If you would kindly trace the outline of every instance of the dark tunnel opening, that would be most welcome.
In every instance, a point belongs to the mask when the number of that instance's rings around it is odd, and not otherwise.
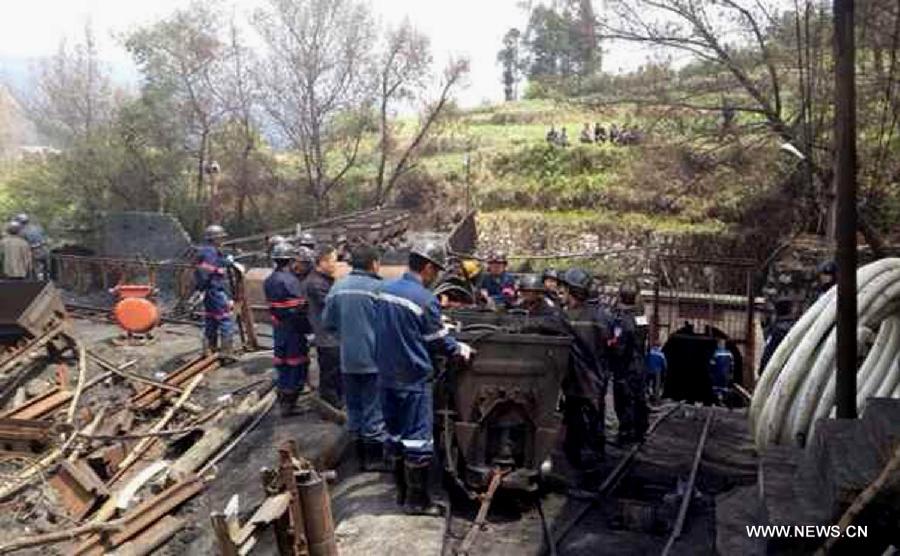
[[[702,333],[697,333],[689,323],[686,324],[669,336],[663,348],[668,364],[668,370],[664,387],[664,397],[690,403],[698,402],[706,404],[713,403],[712,385],[709,374],[709,363],[716,349],[717,342],[720,338],[726,340],[726,347],[732,354],[734,358],[733,381],[740,384],[742,376],[743,356],[736,344],[728,335],[718,328],[707,326]]]

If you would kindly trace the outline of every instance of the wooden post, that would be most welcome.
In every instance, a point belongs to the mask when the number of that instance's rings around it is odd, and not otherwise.
[[[744,364],[742,385],[749,391],[753,391],[755,384],[755,370],[756,360],[755,353],[756,349],[755,342],[756,337],[755,320],[755,299],[753,287],[753,269],[747,268],[746,284],[747,290],[747,315]]]
[[[293,548],[290,531],[290,512],[285,512],[274,521],[272,527],[279,556],[293,556]],[[277,494],[278,490],[272,488],[272,483],[279,481],[279,475],[274,471],[265,467],[260,470],[260,478],[263,486],[263,490],[266,496]]]
[[[305,556],[309,555],[307,539],[305,533],[305,522],[295,472],[294,460],[296,452],[296,444],[292,441],[288,441],[279,448],[279,479],[284,490],[290,493],[291,500],[288,508],[288,512],[293,533],[293,553],[297,556]]]
[[[238,556],[239,552],[238,548],[231,536],[225,515],[219,512],[215,512],[210,515],[212,526],[216,536],[222,556]]]

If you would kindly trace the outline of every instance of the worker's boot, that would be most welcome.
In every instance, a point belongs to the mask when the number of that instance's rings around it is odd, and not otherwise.
[[[402,455],[393,455],[388,456],[387,461],[389,467],[393,473],[396,487],[396,503],[401,506],[405,504],[407,496],[407,484],[405,472],[404,459]]]
[[[442,515],[442,508],[432,503],[429,492],[429,482],[428,477],[429,473],[430,463],[415,463],[407,462],[405,467],[407,488],[406,498],[404,506],[404,512],[409,515],[419,515],[438,516]]]
[[[218,335],[214,336],[204,336],[204,340],[203,349],[204,355],[209,355],[215,353],[219,351],[218,340]]]
[[[221,349],[218,354],[222,364],[227,365],[235,363],[239,360],[235,351],[233,339],[229,338],[223,340]]]
[[[278,390],[277,395],[277,399],[279,406],[281,416],[286,417],[297,414],[297,409],[296,404],[299,394],[299,392],[295,390]]]
[[[384,472],[393,470],[388,465],[384,453],[384,444],[380,441],[369,439],[359,439],[361,454],[361,470],[371,472]]]

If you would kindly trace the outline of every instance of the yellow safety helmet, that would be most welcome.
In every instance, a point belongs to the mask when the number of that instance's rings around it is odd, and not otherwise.
[[[481,269],[479,263],[475,260],[470,260],[463,261],[462,268],[467,278],[471,278],[475,276],[479,273]]]

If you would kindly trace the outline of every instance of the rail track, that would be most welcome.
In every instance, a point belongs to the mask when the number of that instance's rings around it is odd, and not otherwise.
[[[638,460],[638,456],[656,436],[662,424],[685,407],[683,403],[677,403],[663,410],[650,425],[643,441],[630,447],[621,457],[615,466],[587,499],[576,500],[570,497],[565,502],[565,517],[552,522],[545,509],[539,496],[534,498],[532,509],[521,516],[520,522],[541,524],[539,533],[530,535],[522,543],[522,551],[531,554],[555,556],[563,552],[563,542],[592,511],[596,511],[603,502],[612,500],[625,479],[634,468]],[[488,553],[486,549],[502,539],[507,543],[510,531],[508,526],[486,527],[486,512],[480,512],[474,520],[462,520],[459,515],[453,516],[448,512],[442,555],[469,554]],[[679,504],[677,515],[660,554],[667,556],[677,549],[689,512],[711,426],[715,417],[715,409],[702,407],[703,423],[694,446],[690,469]],[[460,525],[461,520],[468,524],[469,530]],[[539,549],[533,551],[540,538]],[[480,535],[478,542],[474,542],[474,538]],[[484,552],[478,552],[479,546]]]

